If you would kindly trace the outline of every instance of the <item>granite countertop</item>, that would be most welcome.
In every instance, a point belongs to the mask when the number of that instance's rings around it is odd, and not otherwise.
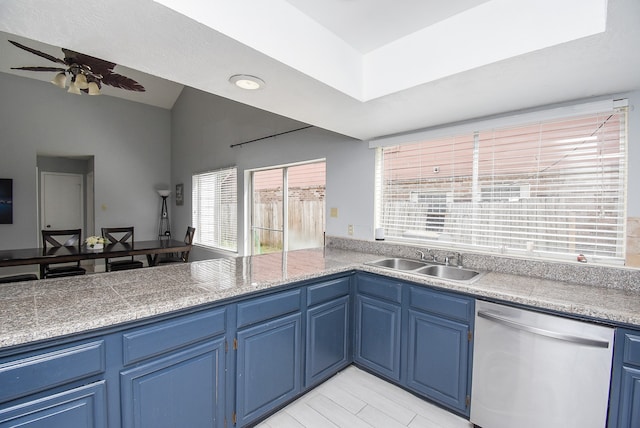
[[[363,263],[381,258],[380,255],[328,248],[248,257],[218,259],[135,270],[0,285],[0,348],[8,347],[103,328],[180,310],[223,301],[242,295],[247,295],[294,282],[357,269],[481,297],[510,302],[611,322],[640,326],[640,292],[635,290],[615,289],[569,283],[494,272],[488,272],[475,282],[468,284],[440,280],[373,267]]]

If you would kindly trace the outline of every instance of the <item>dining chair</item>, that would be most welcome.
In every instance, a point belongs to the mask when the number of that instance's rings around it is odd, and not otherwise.
[[[71,253],[80,253],[82,244],[82,234],[81,229],[67,229],[65,230],[42,230],[43,249],[46,254],[51,249],[67,247]],[[71,276],[84,275],[87,271],[80,266],[79,260],[70,264],[63,264],[65,262],[44,264],[40,266],[40,279]]]
[[[158,261],[159,264],[174,263],[184,263],[188,262],[190,252],[190,248],[189,250],[181,252],[176,255],[160,258]],[[191,246],[193,242],[195,231],[194,227],[189,226],[185,235],[184,243]]]
[[[121,244],[132,248],[134,243],[134,227],[114,227],[110,228],[101,228],[102,235],[106,240],[105,245]],[[112,258],[105,258],[105,271],[117,271],[135,269],[143,267],[143,263],[139,260],[135,260],[133,256],[127,256],[124,258],[119,258],[115,260]]]

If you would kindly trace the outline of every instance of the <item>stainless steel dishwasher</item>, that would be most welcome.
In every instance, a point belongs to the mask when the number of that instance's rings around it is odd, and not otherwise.
[[[470,421],[481,428],[604,428],[606,424],[614,332],[613,328],[477,300],[476,305],[475,331]]]

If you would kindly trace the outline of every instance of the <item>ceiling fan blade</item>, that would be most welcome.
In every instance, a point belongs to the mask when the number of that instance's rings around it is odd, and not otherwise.
[[[65,63],[69,65],[73,63],[88,66],[93,73],[105,75],[110,73],[117,64],[80,53],[64,48],[62,50],[65,55]]]
[[[62,64],[66,64],[65,63],[64,61],[53,56],[39,51],[28,47],[14,41],[9,40],[10,43],[19,48],[51,61]]]
[[[125,76],[115,73],[110,73],[103,76],[102,83],[113,87],[139,92],[146,92],[145,88],[140,84],[134,80]]]
[[[64,72],[67,70],[63,68],[53,67],[46,67],[34,66],[30,66],[28,67],[11,67],[11,69],[18,70],[36,71],[57,72]]]

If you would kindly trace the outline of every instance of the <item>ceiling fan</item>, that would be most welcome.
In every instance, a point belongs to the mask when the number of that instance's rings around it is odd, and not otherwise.
[[[64,67],[43,67],[39,66],[11,67],[16,70],[58,72],[51,82],[57,86],[63,88],[67,87],[67,74],[70,78],[68,92],[76,94],[86,93],[90,95],[99,95],[102,84],[130,91],[144,92],[145,88],[140,84],[132,79],[114,72],[115,63],[110,62],[66,49],[61,49],[65,55],[64,60],[28,47],[14,41],[9,40],[10,43],[19,48],[51,61],[66,66]]]

